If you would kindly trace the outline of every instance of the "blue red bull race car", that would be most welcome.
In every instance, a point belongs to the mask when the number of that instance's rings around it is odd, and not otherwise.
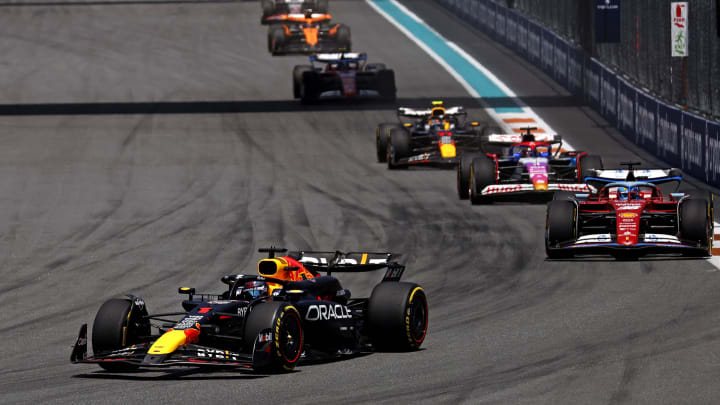
[[[71,355],[71,362],[96,364],[109,372],[122,372],[137,369],[182,366],[207,367],[218,366],[244,368],[269,373],[288,371],[304,360],[336,358],[366,352],[387,350],[396,351],[417,350],[424,341],[428,324],[428,306],[424,291],[419,285],[399,281],[405,268],[392,260],[389,253],[296,252],[277,257],[275,253],[285,253],[286,249],[271,248],[259,250],[268,253],[268,257],[259,261],[257,268],[258,275],[226,275],[221,280],[228,288],[219,294],[197,294],[193,288],[181,287],[178,292],[188,297],[181,302],[182,311],[150,314],[145,300],[134,295],[109,300],[102,305],[96,315],[92,330],[93,356],[88,356],[87,325],[82,325]],[[382,282],[375,287],[369,298],[354,298],[332,274],[375,271],[386,269]]]
[[[597,170],[586,181],[600,191],[596,193],[571,193],[560,195],[548,204],[545,241],[547,257],[560,258],[591,254],[609,254],[621,257],[635,257],[648,254],[671,254],[704,257],[711,255],[713,239],[713,198],[701,198],[684,193],[662,191],[670,184],[676,190],[682,180],[679,169],[652,169],[648,170],[632,169],[640,163],[628,162],[629,169],[623,170]]]

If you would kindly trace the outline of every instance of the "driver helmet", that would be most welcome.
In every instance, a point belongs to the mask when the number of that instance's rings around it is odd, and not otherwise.
[[[628,195],[628,199],[632,200],[636,200],[641,199],[641,197],[639,187],[635,186],[632,186],[629,190]]]
[[[617,189],[618,200],[624,200],[622,201],[628,200],[629,195],[629,191],[627,187],[622,186]]]
[[[249,300],[253,300],[258,298],[264,296],[268,295],[268,288],[265,282],[259,281],[249,281],[245,283],[242,291],[241,296]]]

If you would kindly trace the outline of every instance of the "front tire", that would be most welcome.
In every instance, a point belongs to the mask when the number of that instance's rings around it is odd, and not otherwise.
[[[493,202],[490,197],[482,195],[483,188],[496,183],[496,170],[495,163],[486,157],[482,156],[483,157],[477,157],[472,160],[470,172],[471,173],[468,187],[470,200],[472,205],[487,204]]]
[[[279,27],[271,27],[268,37],[268,49],[273,55],[279,53],[280,48],[284,44],[285,40],[285,33],[283,29]]]
[[[389,169],[394,169],[407,168],[407,165],[398,165],[396,160],[400,159],[410,157],[411,153],[410,136],[409,132],[402,128],[392,128],[390,132],[388,155],[387,161]]]
[[[409,351],[419,349],[425,338],[428,326],[428,306],[426,297],[422,288],[417,284],[401,282],[384,282],[375,286],[368,303],[368,331],[373,345],[377,350],[392,351]]]
[[[473,159],[481,156],[476,153],[463,153],[460,158],[460,161],[457,167],[457,187],[458,195],[460,200],[468,200],[470,195],[469,187],[471,174],[470,172]]]
[[[377,90],[380,97],[387,100],[394,101],[396,98],[397,88],[396,90],[394,71],[392,70],[386,69],[378,72],[377,76],[377,80],[378,86]]]
[[[576,239],[576,225],[575,220],[577,207],[573,201],[567,200],[554,200],[549,202],[547,207],[546,228],[546,236],[545,240],[547,257],[554,259],[567,257],[570,255],[568,251],[555,248],[560,243],[571,241]]]
[[[387,163],[388,141],[390,135],[390,130],[397,127],[397,124],[379,124],[376,129],[376,149],[377,161],[381,163]]]
[[[689,199],[681,203],[679,228],[681,238],[686,241],[695,243],[700,246],[706,247],[707,251],[707,255],[711,255],[712,237],[712,219],[710,215],[709,203],[703,199]]]
[[[591,177],[595,176],[595,170],[601,170],[604,168],[602,158],[596,155],[584,155],[580,157],[578,162],[578,166],[577,170],[579,175],[578,183],[584,183],[586,177]]]
[[[336,38],[338,49],[339,51],[343,51],[348,52],[351,50],[351,32],[349,27],[343,24],[338,27],[336,34]]]
[[[304,72],[313,72],[313,67],[309,65],[298,65],[293,68],[293,95],[295,99],[301,98],[301,89],[303,78]]]
[[[140,342],[139,336],[150,336],[150,325],[140,319],[146,310],[140,311],[134,311],[131,315],[132,303],[127,299],[112,299],[105,302],[98,311],[94,320],[92,332],[92,339],[93,353],[97,354],[121,349]],[[138,366],[124,363],[98,363],[99,366],[108,371],[115,372],[131,371],[138,368]]]
[[[268,373],[279,373],[292,371],[299,361],[303,348],[304,338],[301,317],[298,311],[295,307],[284,302],[269,302],[257,304],[249,313],[243,335],[247,350],[253,350],[253,369],[259,372]],[[271,337],[267,340],[259,338],[260,333]]]

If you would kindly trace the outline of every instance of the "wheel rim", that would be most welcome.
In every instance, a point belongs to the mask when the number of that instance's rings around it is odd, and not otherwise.
[[[410,330],[412,338],[417,344],[423,341],[427,330],[427,318],[428,316],[425,299],[424,295],[418,295],[417,298],[412,301],[409,309],[410,313],[409,315],[410,319]]]
[[[281,324],[279,342],[280,349],[283,356],[288,363],[295,363],[299,358],[301,353],[303,340],[301,324],[299,318],[295,312],[287,312]]]

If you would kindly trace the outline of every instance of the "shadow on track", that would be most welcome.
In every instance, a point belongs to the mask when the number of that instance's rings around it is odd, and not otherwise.
[[[426,108],[434,98],[400,98],[393,102],[367,98],[369,99],[324,99],[314,104],[306,105],[296,100],[246,101],[180,101],[65,103],[0,104],[0,116],[83,115],[188,114],[264,113],[272,112],[335,111],[355,111],[384,110],[393,111],[399,106]],[[516,106],[519,100],[531,107],[565,107],[579,104],[575,97],[555,97],[487,98],[482,100],[494,108]],[[457,97],[453,98],[440,98],[448,105],[461,105],[467,108],[483,108],[478,99],[470,97]]]
[[[240,370],[241,374],[228,375],[228,372],[237,373],[238,369],[218,369],[213,372],[206,369],[201,369],[192,369],[167,371],[163,375],[155,375],[159,370],[139,370],[127,373],[110,373],[102,371],[97,371],[93,373],[77,374],[71,378],[91,379],[125,380],[134,381],[180,380],[193,381],[229,379],[235,379],[248,380],[259,379],[268,377],[267,375],[249,374],[247,370]],[[195,375],[195,374],[203,373],[203,375]]]

